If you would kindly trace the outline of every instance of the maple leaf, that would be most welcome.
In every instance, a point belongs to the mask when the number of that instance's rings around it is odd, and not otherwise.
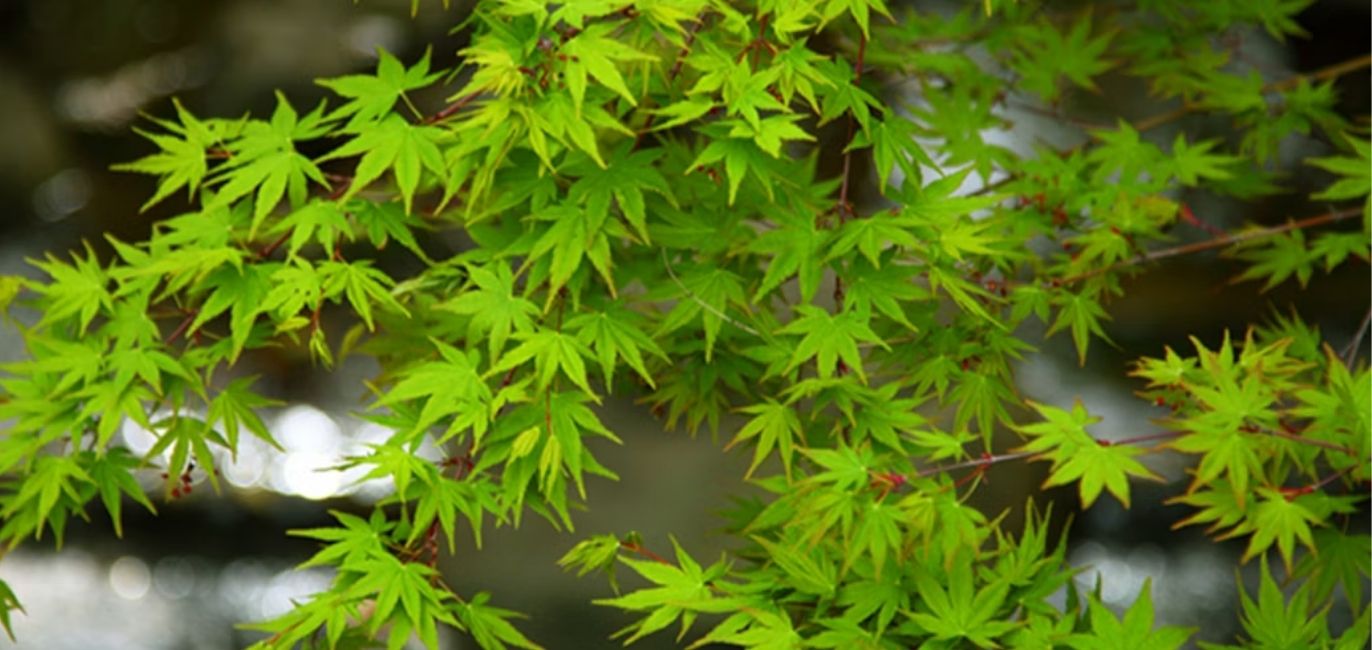
[[[830,235],[829,231],[817,228],[814,218],[796,217],[781,213],[785,220],[776,228],[768,230],[747,245],[750,252],[772,254],[767,269],[753,297],[756,302],[780,286],[793,275],[798,275],[802,299],[807,302],[811,301],[818,289],[825,268],[822,254]]]
[[[644,353],[653,355],[665,361],[670,359],[658,344],[643,331],[641,324],[645,321],[642,317],[619,302],[614,302],[607,306],[603,312],[578,314],[564,325],[567,330],[576,331],[579,339],[594,350],[604,375],[607,392],[611,390],[616,360],[621,360],[627,364],[655,390],[656,385],[645,364]]]
[[[650,62],[658,60],[655,56],[636,50],[610,35],[613,25],[609,23],[594,23],[562,45],[562,52],[567,58],[564,69],[565,79],[578,115],[586,94],[588,75],[600,84],[618,94],[632,105],[637,106],[637,101],[629,90],[616,65],[617,62]]]
[[[375,75],[350,75],[327,79],[320,79],[315,82],[350,100],[333,112],[331,118],[351,117],[343,127],[344,131],[356,131],[367,123],[379,121],[389,113],[398,100],[410,101],[404,96],[406,92],[427,86],[443,76],[441,72],[429,73],[431,51],[427,50],[418,62],[407,70],[402,63],[383,48],[378,48],[378,61]]]
[[[1188,144],[1185,135],[1179,132],[1173,143],[1172,151],[1171,172],[1185,186],[1195,186],[1203,179],[1222,181],[1232,179],[1233,175],[1227,168],[1235,165],[1242,160],[1239,156],[1209,153],[1219,142],[1215,140],[1209,140],[1192,145]]]
[[[1253,264],[1233,280],[1236,282],[1252,279],[1267,278],[1263,288],[1264,292],[1270,290],[1289,278],[1295,277],[1300,285],[1304,288],[1313,273],[1315,264],[1321,254],[1307,249],[1303,232],[1299,228],[1263,240],[1253,245],[1240,247],[1235,256]]]
[[[129,171],[160,176],[156,191],[139,209],[145,211],[183,187],[187,189],[188,194],[193,195],[208,173],[207,150],[221,143],[226,134],[223,122],[218,120],[201,121],[183,107],[178,99],[172,98],[179,123],[157,118],[148,118],[166,130],[167,134],[158,134],[134,128],[134,131],[156,144],[160,151],[131,162],[112,165],[111,169],[118,171]]]
[[[750,170],[757,181],[761,184],[769,199],[773,198],[771,159],[752,140],[733,137],[725,137],[711,140],[689,167],[687,173],[700,169],[704,166],[723,160],[729,185],[728,204],[732,206],[736,200],[739,187]]]
[[[395,282],[382,271],[372,267],[370,259],[351,262],[338,262],[330,260],[323,263],[318,269],[325,297],[336,299],[344,296],[370,331],[375,329],[372,308],[373,304],[381,306],[387,310],[405,316],[410,314],[396,299],[389,289]]]
[[[645,244],[651,243],[648,232],[644,190],[654,192],[676,205],[676,201],[666,180],[654,165],[664,153],[658,149],[644,149],[632,152],[630,142],[620,147],[603,168],[593,168],[585,165],[568,170],[580,176],[567,191],[568,200],[583,207],[594,221],[603,222],[608,216],[612,198],[625,219],[634,229]]]
[[[1314,200],[1343,200],[1367,197],[1365,212],[1372,212],[1372,170],[1372,143],[1368,139],[1345,135],[1345,141],[1352,149],[1355,156],[1335,156],[1306,159],[1307,163],[1343,177],[1322,191],[1311,196]]]
[[[1067,646],[1081,650],[1175,650],[1182,647],[1195,632],[1192,628],[1167,626],[1154,630],[1154,608],[1151,599],[1151,578],[1145,580],[1138,596],[1125,612],[1122,620],[1116,618],[1115,614],[1101,601],[1097,594],[1092,594],[1089,599],[1088,609],[1092,635],[1074,634],[1065,639]]]
[[[522,341],[519,345],[502,356],[499,363],[488,371],[488,375],[504,372],[517,367],[531,359],[535,361],[537,379],[540,390],[547,388],[559,371],[589,396],[595,396],[587,380],[584,358],[593,357],[590,349],[574,336],[550,329],[537,329],[531,333],[515,335]]]
[[[446,417],[456,416],[441,439],[445,439],[468,427],[475,429],[475,444],[479,444],[488,420],[488,405],[492,398],[492,392],[477,370],[480,362],[479,352],[466,353],[439,341],[432,341],[442,360],[423,363],[407,370],[396,384],[379,398],[376,404],[380,407],[394,406],[402,402],[423,398],[425,404],[410,430],[422,431]]]
[[[392,170],[407,213],[411,213],[414,195],[420,182],[421,170],[427,170],[437,178],[447,178],[447,168],[439,146],[450,139],[449,133],[437,126],[413,126],[397,115],[391,115],[378,122],[359,125],[355,137],[323,157],[323,161],[360,155],[351,183],[341,199],[345,201],[364,189],[388,170]]]
[[[741,408],[739,412],[754,416],[739,431],[727,446],[726,450],[751,438],[757,438],[752,461],[744,477],[750,477],[775,446],[781,461],[788,482],[791,477],[793,449],[797,441],[803,444],[803,428],[793,406],[781,403],[768,399],[763,403]]]
[[[882,119],[872,122],[868,128],[855,133],[852,142],[847,146],[847,151],[870,147],[873,151],[873,160],[879,179],[878,191],[885,195],[894,168],[899,168],[905,179],[918,184],[922,178],[921,165],[933,168],[938,167],[917,138],[917,126],[907,118],[893,112]]]
[[[1114,64],[1103,57],[1113,36],[1112,32],[1102,33],[1092,38],[1091,14],[1084,14],[1066,34],[1045,20],[1019,30],[1019,53],[1012,66],[1022,76],[1021,84],[1024,88],[1037,94],[1045,102],[1055,102],[1060,96],[1059,78],[1065,77],[1078,86],[1091,90],[1097,89],[1092,79],[1110,69]]]
[[[243,126],[241,137],[225,143],[231,157],[215,171],[212,183],[221,184],[207,208],[225,207],[248,195],[255,195],[249,238],[253,237],[265,218],[285,196],[293,208],[303,205],[307,197],[308,184],[311,180],[323,188],[329,185],[317,165],[295,149],[294,142],[315,139],[327,132],[329,127],[322,102],[310,113],[301,118],[284,96],[277,93],[277,106],[269,121],[251,120]]]
[[[1086,426],[1100,421],[1100,417],[1091,417],[1080,400],[1076,400],[1070,412],[1054,406],[1028,401],[1028,405],[1040,414],[1045,421],[1016,427],[1018,431],[1032,438],[1030,442],[1017,450],[1036,454],[1036,458],[1050,460],[1052,465],[1045,487],[1067,484],[1074,481],[1078,482],[1083,508],[1090,508],[1104,487],[1126,507],[1130,505],[1128,480],[1131,476],[1153,480],[1162,480],[1133,458],[1146,452],[1142,449],[1132,445],[1112,445],[1105,441],[1099,441],[1086,432]]]
[[[1294,498],[1282,491],[1265,487],[1258,487],[1255,491],[1258,497],[1245,521],[1233,530],[1233,535],[1253,533],[1242,559],[1246,562],[1253,557],[1261,554],[1275,543],[1289,575],[1291,569],[1295,546],[1297,540],[1312,551],[1316,550],[1310,525],[1323,525],[1323,520],[1313,512],[1310,503],[1316,498],[1312,495],[1304,495]]]
[[[525,334],[534,331],[533,318],[539,314],[538,307],[524,297],[515,296],[514,277],[508,265],[504,263],[494,263],[487,266],[468,265],[467,271],[474,288],[469,288],[457,296],[438,305],[436,309],[469,316],[467,339],[474,341],[486,337],[490,358],[495,359],[503,349],[511,333]]]
[[[820,378],[833,377],[839,359],[866,384],[866,379],[861,355],[857,346],[858,342],[868,342],[889,350],[889,346],[873,332],[857,313],[843,312],[836,316],[822,309],[808,305],[799,305],[797,309],[798,317],[779,330],[779,334],[803,334],[788,364],[787,372],[813,358]]]
[[[713,268],[703,264],[683,273],[678,287],[684,295],[679,295],[677,303],[663,319],[655,336],[667,333],[681,328],[700,316],[705,337],[705,360],[711,361],[713,348],[723,324],[727,317],[728,303],[747,308],[748,304],[739,275],[722,268]]]

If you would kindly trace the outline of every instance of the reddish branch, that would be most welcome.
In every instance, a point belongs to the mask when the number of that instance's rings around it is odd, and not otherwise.
[[[1372,55],[1365,55],[1339,63],[1308,73],[1294,75],[1282,80],[1267,84],[1261,90],[1265,93],[1282,92],[1296,87],[1303,81],[1321,81],[1339,77],[1372,65]],[[1199,107],[1191,104],[1184,104],[1176,108],[1140,120],[1130,125],[1134,130],[1140,132],[1147,131],[1168,124],[1188,115]],[[985,185],[970,194],[974,196],[991,193],[1021,177],[1014,175],[1009,175],[999,180]],[[1091,145],[1090,141],[1061,151],[1062,155],[1069,155]]]
[[[1111,271],[1171,257],[1224,247],[1233,244],[1272,236],[1293,230],[1304,229],[1336,222],[1362,214],[1362,207],[1334,211],[1279,225],[1236,233],[1184,245],[1155,250],[1108,266],[1065,278],[1059,281],[1063,285],[1072,284]]]
[[[636,541],[621,540],[620,544],[620,548],[624,550],[641,556],[658,563],[672,565],[673,563],[660,555],[644,547]]]
[[[666,86],[669,91],[683,68],[686,59],[690,53],[696,37],[704,22],[704,15],[699,15],[688,31],[681,50],[666,77]],[[650,132],[655,121],[656,113],[649,113],[636,136],[632,149],[637,150],[646,134]],[[646,98],[643,103],[644,108],[647,108],[648,101]]]
[[[199,308],[188,310],[184,318],[176,328],[168,336],[165,340],[166,345],[174,342],[179,338],[186,333],[197,317],[199,313]]]
[[[432,124],[446,119],[461,111],[480,96],[480,91],[475,91],[458,99],[441,110],[427,117],[423,121],[424,124]]]

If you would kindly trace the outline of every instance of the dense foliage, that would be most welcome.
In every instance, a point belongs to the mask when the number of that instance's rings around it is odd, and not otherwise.
[[[294,531],[323,545],[305,565],[336,569],[331,586],[279,618],[251,626],[266,633],[256,648],[402,646],[412,635],[435,648],[440,624],[466,631],[482,648],[537,647],[487,593],[455,594],[435,568],[443,546],[486,525],[518,525],[527,510],[569,529],[590,476],[615,479],[594,454],[619,440],[596,411],[607,394],[641,397],[672,427],[720,429],[753,460],[748,475],[769,494],[732,512],[733,552],[710,564],[626,534],[582,539],[562,562],[578,572],[630,570],[648,584],[598,601],[631,614],[626,642],[680,624],[683,642],[757,648],[1180,648],[1195,630],[1155,626],[1149,586],[1121,616],[1075,587],[1062,540],[1047,533],[1052,510],[1031,505],[1021,529],[965,503],[999,462],[1047,462],[1050,485],[1077,485],[1084,508],[1103,497],[1130,504],[1132,480],[1156,478],[1142,458],[1165,447],[1195,459],[1191,482],[1175,500],[1219,538],[1242,538],[1263,572],[1260,591],[1242,596],[1243,643],[1258,647],[1365,647],[1370,537],[1348,524],[1367,499],[1372,386],[1366,359],[1290,314],[1234,333],[1198,332],[1192,348],[1159,350],[1133,367],[1142,399],[1157,403],[1166,431],[1110,442],[1092,436],[1092,413],[1022,399],[1014,374],[1043,331],[1069,336],[1081,358],[1106,335],[1107,307],[1129,277],[1172,255],[1219,249],[1244,263],[1241,280],[1306,283],[1370,255],[1368,128],[1335,112],[1334,79],[1365,68],[1365,59],[1299,77],[1273,78],[1235,54],[1227,34],[1258,27],[1277,40],[1302,34],[1293,17],[1306,0],[1147,0],[1076,5],[988,0],[949,14],[899,9],[884,0],[483,0],[459,28],[471,36],[455,72],[381,53],[375,72],[319,81],[339,99],[305,110],[282,95],[269,117],[203,118],[179,104],[145,130],[156,152],[120,168],[157,177],[150,204],[186,200],[187,212],[158,223],[148,240],[33,261],[48,279],[0,278],[0,301],[21,328],[30,358],[4,367],[0,396],[3,544],[63,536],[72,518],[107,509],[119,534],[121,507],[181,497],[190,471],[218,484],[214,455],[253,435],[275,444],[260,412],[274,404],[242,370],[264,348],[302,349],[325,368],[356,354],[378,362],[366,417],[393,432],[367,454],[337,460],[395,485],[368,517],[336,512],[337,526]],[[1326,176],[1308,214],[1281,225],[1222,231],[1189,208],[1181,194],[1252,202],[1280,192],[1297,167]],[[1062,107],[1106,74],[1140,86],[1168,110],[1154,117],[1087,124]],[[1080,144],[1021,155],[985,139],[1010,105],[1044,113],[1076,132]],[[157,444],[137,458],[114,437],[126,419],[156,433]],[[1293,162],[1281,147],[1295,138],[1326,143],[1328,155]],[[438,85],[450,94],[448,106],[425,112],[410,96]],[[1196,118],[1233,127],[1210,139],[1176,127]],[[1351,607],[1356,624],[1333,632],[1325,622],[1332,607]],[[144,494],[137,475],[165,476],[161,497]],[[414,453],[431,439],[448,457],[436,464]]]

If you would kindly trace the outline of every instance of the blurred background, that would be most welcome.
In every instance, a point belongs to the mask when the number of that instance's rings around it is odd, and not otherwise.
[[[173,95],[200,117],[269,113],[277,88],[302,107],[324,95],[313,79],[372,69],[378,46],[412,62],[432,43],[435,67],[452,67],[463,41],[448,30],[466,15],[466,3],[425,2],[414,20],[407,0],[31,0],[0,0],[0,274],[36,275],[24,260],[71,249],[88,239],[104,252],[103,232],[138,241],[156,220],[176,213],[172,202],[142,214],[137,208],[153,191],[153,178],[109,172],[109,165],[146,155],[149,146],[132,132],[143,114],[168,115]],[[30,543],[4,557],[0,571],[26,606],[14,619],[18,648],[216,650],[242,647],[258,637],[233,625],[274,616],[329,582],[328,572],[291,570],[317,547],[286,535],[285,529],[329,525],[326,508],[362,512],[388,488],[339,472],[315,472],[385,433],[355,418],[362,380],[375,370],[357,362],[325,375],[296,358],[259,360],[266,385],[288,405],[268,413],[267,421],[289,453],[268,453],[249,437],[236,462],[222,459],[227,491],[218,497],[198,483],[191,497],[159,505],[160,517],[126,508],[125,539],[116,540],[106,520],[72,526],[60,554],[47,543]],[[627,400],[608,403],[602,417],[627,443],[596,452],[623,480],[588,484],[591,509],[578,515],[576,532],[559,532],[533,517],[519,530],[488,530],[484,549],[461,548],[441,566],[460,592],[493,591],[495,604],[532,615],[521,628],[550,649],[617,647],[607,636],[630,620],[588,601],[611,594],[603,579],[564,575],[554,561],[581,538],[600,533],[641,532],[650,548],[670,548],[671,532],[699,560],[710,561],[726,547],[718,531],[730,494],[744,493],[745,453],[723,453],[720,440],[665,431],[644,407]],[[1120,347],[1095,346],[1088,366],[1080,368],[1065,338],[1050,340],[1020,371],[1025,396],[1065,406],[1077,397],[1104,419],[1096,434],[1110,439],[1147,434],[1160,411],[1134,397],[1124,373],[1131,359],[1183,347],[1190,332],[1209,342],[1293,305],[1337,346],[1348,342],[1366,308],[1370,288],[1365,264],[1350,264],[1333,277],[1318,277],[1307,292],[1288,285],[1262,295],[1255,284],[1228,286],[1238,267],[1212,256],[1191,256],[1159,266],[1128,285],[1126,298],[1111,305],[1109,333]],[[1135,508],[1126,512],[1108,498],[1074,518],[1071,557],[1088,589],[1102,575],[1106,601],[1126,605],[1151,576],[1160,622],[1201,627],[1201,639],[1228,640],[1237,629],[1235,567],[1243,543],[1216,544],[1193,530],[1168,530],[1186,511],[1160,505],[1185,485],[1177,459],[1155,454],[1150,460],[1166,484],[1136,484]],[[1298,17],[1312,37],[1278,45],[1261,32],[1241,33],[1240,51],[1275,77],[1312,70],[1367,53],[1369,10],[1366,1],[1316,1]],[[1040,468],[1014,464],[997,468],[977,496],[988,513],[1022,505],[1023,494],[1039,492]],[[1196,211],[1220,228],[1310,214],[1296,199],[1278,198],[1256,209],[1193,198]],[[1144,114],[1134,83],[1105,79],[1103,95],[1081,101],[1082,112]],[[1016,128],[987,136],[1025,151],[1032,136],[1071,143],[1046,117],[1011,112]],[[1342,79],[1340,113],[1365,118],[1369,112],[1367,75]],[[0,363],[22,357],[21,340],[0,325]],[[1291,142],[1286,161],[1328,153],[1327,142]],[[149,449],[149,434],[129,425],[120,437],[135,453]],[[1071,491],[1051,491],[1059,513],[1077,510]],[[639,643],[640,648],[676,647],[664,633]],[[414,98],[421,107],[441,107],[442,92]],[[454,633],[443,640],[448,648],[473,647]],[[1346,622],[1348,611],[1335,608],[1330,618]]]

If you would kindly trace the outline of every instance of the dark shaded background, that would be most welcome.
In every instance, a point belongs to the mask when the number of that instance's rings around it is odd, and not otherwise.
[[[446,32],[464,15],[463,2],[446,11],[430,0],[412,21],[408,1],[280,0],[0,0],[0,273],[34,274],[21,260],[70,249],[89,239],[103,251],[102,232],[130,241],[146,236],[152,222],[184,208],[170,201],[142,215],[137,208],[153,191],[153,178],[108,172],[109,165],[146,155],[149,146],[131,132],[140,111],[166,116],[173,95],[200,116],[266,115],[279,88],[298,106],[312,105],[323,93],[312,79],[371,69],[378,45],[411,62],[431,43],[436,67],[453,66],[461,39]],[[115,540],[106,521],[72,527],[64,551],[54,554],[49,543],[30,543],[0,561],[0,577],[11,582],[29,612],[16,618],[19,648],[240,648],[253,638],[230,625],[273,614],[326,583],[328,574],[291,572],[316,546],[283,535],[287,528],[327,525],[325,507],[362,511],[376,491],[312,501],[340,482],[296,486],[289,477],[371,434],[348,415],[371,368],[356,363],[324,376],[295,358],[256,358],[257,369],[289,405],[269,422],[296,446],[284,461],[242,467],[243,484],[216,498],[202,485],[193,498],[162,505],[156,519],[129,510],[124,540]],[[701,561],[711,561],[724,547],[717,513],[742,486],[744,453],[725,454],[711,437],[666,431],[640,407],[623,398],[609,405],[603,417],[627,444],[596,451],[623,480],[590,482],[590,511],[579,515],[576,533],[559,533],[533,517],[518,531],[488,531],[484,550],[463,547],[442,566],[459,592],[494,591],[496,604],[532,614],[524,630],[551,649],[616,647],[606,636],[630,620],[588,601],[611,594],[602,579],[561,574],[553,561],[578,540],[595,533],[642,531],[649,546],[667,550],[671,532]],[[1254,284],[1228,286],[1238,267],[1212,255],[1173,260],[1130,283],[1126,298],[1112,305],[1110,333],[1120,348],[1096,346],[1089,366],[1079,369],[1065,339],[1052,340],[1021,371],[1025,395],[1063,405],[1078,396],[1105,419],[1097,433],[1116,438],[1147,433],[1157,412],[1131,395],[1123,370],[1139,354],[1159,354],[1164,344],[1187,349],[1186,334],[1217,342],[1225,327],[1236,331],[1293,305],[1338,347],[1349,339],[1368,305],[1368,269],[1356,262],[1302,291],[1292,283],[1261,295]],[[1134,510],[1126,512],[1108,498],[1074,520],[1072,562],[1092,568],[1080,578],[1088,586],[1102,573],[1107,601],[1125,605],[1151,576],[1159,615],[1169,623],[1201,626],[1203,639],[1227,639],[1236,628],[1233,567],[1242,544],[1214,544],[1193,531],[1168,531],[1185,511],[1160,505],[1185,485],[1177,459],[1156,455],[1151,462],[1170,482],[1135,486]],[[1275,74],[1313,70],[1368,52],[1369,11],[1366,2],[1315,2],[1299,19],[1313,36],[1278,45],[1259,32],[1244,32],[1241,52]],[[1207,220],[1223,227],[1317,213],[1296,194],[1249,207],[1188,196]],[[978,497],[989,513],[1016,506],[1043,480],[1038,467],[999,467]],[[1145,101],[1132,81],[1105,79],[1101,97],[1080,97],[1074,110],[1147,114]],[[1342,113],[1368,119],[1368,77],[1362,73],[1341,81]],[[1054,135],[1050,124],[1029,114],[1014,114],[1020,128],[1005,137],[1021,146],[1029,135]],[[1328,153],[1327,142],[1293,140],[1284,161]],[[0,362],[21,356],[20,342],[12,330],[0,329]],[[1326,180],[1314,174],[1292,178],[1290,186],[1308,191]],[[1053,491],[1060,512],[1076,510],[1071,491]],[[635,647],[676,647],[665,632]],[[421,107],[438,108],[444,97],[437,93],[414,98]],[[1224,124],[1191,123],[1184,126],[1224,135]],[[453,635],[448,647],[471,647]]]

